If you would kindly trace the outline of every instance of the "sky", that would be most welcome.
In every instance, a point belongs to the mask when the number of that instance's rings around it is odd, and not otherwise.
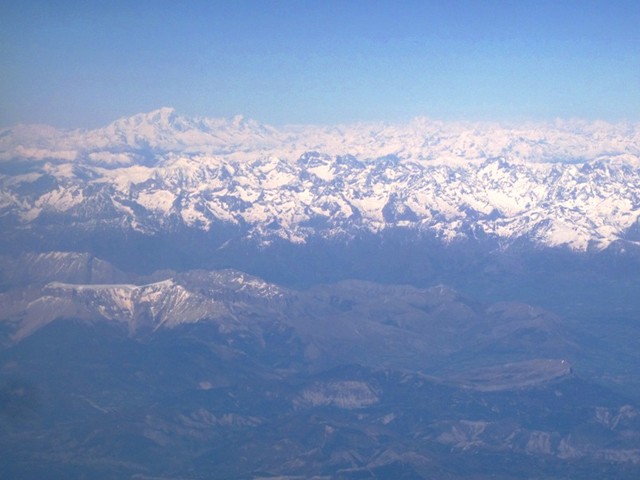
[[[337,1],[177,1],[43,1],[0,2],[0,125],[43,123],[66,128],[94,128],[119,118],[169,105],[184,115],[231,117],[238,114],[274,125],[302,123],[331,124],[364,121],[406,121],[418,116],[444,120],[478,120],[507,121],[579,118],[613,121],[640,121],[640,1],[543,0]]]

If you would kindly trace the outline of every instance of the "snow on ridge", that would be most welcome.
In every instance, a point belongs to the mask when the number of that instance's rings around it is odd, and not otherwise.
[[[169,288],[175,286],[175,281],[171,279],[168,279],[152,283],[140,285],[124,283],[120,284],[81,284],[60,282],[56,281],[48,283],[45,288],[56,289],[67,289],[80,291],[83,290],[93,290],[97,291],[102,290],[113,290],[117,289],[126,290],[140,290],[150,288]]]
[[[171,279],[161,281],[143,285],[125,284],[71,284],[59,282],[51,282],[44,287],[43,293],[53,298],[65,299],[76,304],[79,311],[89,312],[88,317],[98,315],[107,319],[127,324],[132,331],[149,324],[152,328],[172,327],[185,323],[193,323],[206,319],[213,319],[229,315],[225,306],[191,291]]]
[[[247,306],[246,295],[267,302],[276,301],[285,294],[279,287],[247,274],[232,270],[210,272],[192,271],[180,276],[146,284],[117,283],[105,284],[68,283],[56,281],[47,283],[40,290],[27,289],[23,295],[18,296],[14,308],[0,312],[0,322],[9,319],[16,322],[16,330],[12,337],[12,341],[19,341],[43,326],[60,318],[70,318],[92,322],[99,318],[126,326],[130,333],[176,327],[180,325],[197,323],[202,321],[211,322],[227,332],[246,329],[246,323],[237,319],[239,309],[252,308]],[[59,257],[58,253],[53,253],[55,257]]]

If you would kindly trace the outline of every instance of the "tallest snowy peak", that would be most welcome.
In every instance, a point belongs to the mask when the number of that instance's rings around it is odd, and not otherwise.
[[[167,124],[173,121],[177,116],[175,109],[171,107],[163,107],[147,114],[151,119],[158,122]]]
[[[139,127],[145,125],[154,125],[158,127],[169,128],[174,125],[176,121],[179,117],[174,109],[169,107],[165,107],[146,113],[141,113],[128,117],[124,117],[117,120],[110,125],[122,129]]]

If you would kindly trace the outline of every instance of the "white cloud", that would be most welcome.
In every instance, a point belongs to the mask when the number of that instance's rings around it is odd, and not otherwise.
[[[102,151],[98,152],[93,152],[88,155],[89,160],[93,163],[112,165],[131,165],[134,161],[132,155],[124,153],[114,153],[106,151]]]

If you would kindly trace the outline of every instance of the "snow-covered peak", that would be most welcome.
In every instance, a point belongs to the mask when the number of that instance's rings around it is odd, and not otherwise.
[[[179,129],[189,122],[183,117],[179,117],[174,108],[164,107],[147,113],[142,113],[119,119],[107,126],[106,129],[120,132],[135,131],[142,131],[147,130],[151,133],[162,131],[169,131],[173,129]]]

